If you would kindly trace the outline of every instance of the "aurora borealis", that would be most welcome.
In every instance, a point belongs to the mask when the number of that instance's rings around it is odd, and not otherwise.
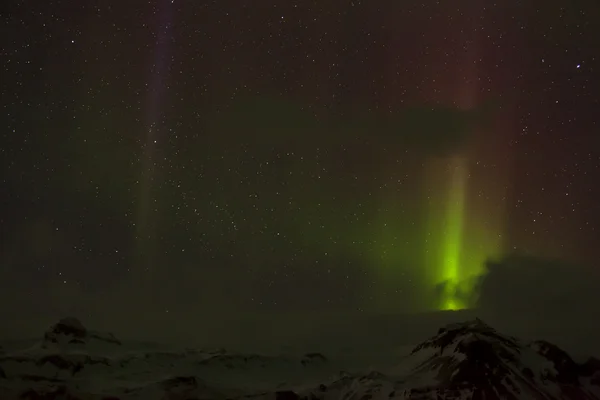
[[[90,313],[100,308],[191,314],[213,309],[224,314],[253,310],[288,313],[297,311],[408,312],[469,308],[478,305],[478,279],[486,272],[485,263],[515,253],[585,264],[597,263],[600,161],[597,113],[600,89],[596,50],[600,47],[599,8],[586,1],[549,6],[527,2],[502,4],[486,1],[432,2],[275,2],[259,6],[242,1],[192,2],[167,0],[148,3],[134,2],[82,3],[77,8],[50,1],[26,9],[14,0],[2,11],[2,89],[3,169],[1,283],[20,296],[33,293],[25,302],[33,311],[40,303],[55,311],[78,306]]]
[[[441,274],[442,280],[450,283],[448,289],[451,290],[457,286],[464,277],[463,275],[461,254],[463,250],[463,231],[465,208],[465,197],[467,172],[464,160],[457,158],[450,163],[450,190],[448,196],[448,203],[446,212],[443,249],[443,258],[440,262],[442,269]],[[444,293],[442,309],[451,309],[462,308],[463,304],[458,304],[453,292]]]

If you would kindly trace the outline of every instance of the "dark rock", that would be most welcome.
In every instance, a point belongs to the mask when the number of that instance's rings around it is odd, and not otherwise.
[[[96,332],[88,332],[88,337],[92,339],[96,339],[100,341],[102,341],[113,344],[120,345],[122,344],[120,340],[119,340],[111,333],[104,333],[100,334]]]
[[[215,353],[203,359],[198,361],[198,365],[207,366],[209,365],[214,366],[221,366],[230,369],[242,368],[257,367],[264,368],[272,360],[268,357],[254,354],[241,355],[237,354]]]
[[[198,383],[196,377],[192,376],[176,376],[178,377],[173,377],[166,380],[162,382],[162,385],[166,390],[181,386],[187,386],[195,388],[198,387]]]
[[[37,361],[37,365],[41,366],[46,364],[50,364],[60,369],[71,369],[76,365],[72,361],[60,355],[56,354],[44,356]]]
[[[18,377],[24,381],[37,382],[42,382],[46,383],[50,385],[52,384],[63,383],[65,382],[64,379],[53,378],[49,377],[36,375],[26,374],[20,374]]]
[[[86,337],[87,333],[87,330],[79,320],[75,318],[70,317],[62,319],[52,327],[50,332],[56,334],[62,334],[73,337],[82,339]]]
[[[60,342],[71,345],[81,345],[85,344],[91,339],[102,341],[113,344],[121,345],[121,342],[113,335],[109,333],[101,333],[87,330],[79,320],[75,318],[64,318],[50,328],[44,335],[44,343],[41,347],[48,348],[48,343],[58,344]]]
[[[588,377],[592,376],[596,373],[600,373],[600,359],[598,359],[594,357],[591,357],[579,366],[579,372],[581,376]]]
[[[541,355],[552,363],[556,371],[555,380],[560,383],[571,384],[577,384],[579,381],[579,372],[580,368],[570,356],[566,352],[555,345],[546,341],[539,340],[532,343],[532,346],[537,353]]]
[[[78,400],[77,398],[69,394],[66,387],[63,385],[52,388],[51,390],[45,392],[41,392],[31,389],[24,392],[20,395],[20,399],[29,400],[67,400]]]
[[[110,364],[108,359],[104,358],[96,358],[89,356],[85,356],[83,359],[75,361],[70,359],[64,355],[58,354],[50,354],[40,358],[36,361],[36,365],[41,366],[46,364],[50,364],[59,369],[64,370],[69,370],[73,375],[79,372],[83,369],[85,365],[95,365],[99,364],[109,366]]]
[[[522,370],[523,375],[529,379],[534,379],[534,373],[530,368],[526,367]]]
[[[275,392],[275,399],[278,400],[300,400],[300,399],[299,395],[294,392],[289,390],[284,390],[286,391],[279,391]]]
[[[314,352],[312,353],[307,353],[302,357],[301,362],[304,366],[315,364],[321,364],[327,362],[327,359],[323,354]]]

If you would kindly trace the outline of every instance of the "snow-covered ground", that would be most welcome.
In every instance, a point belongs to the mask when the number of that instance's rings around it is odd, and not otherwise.
[[[559,348],[545,341],[527,342],[500,333],[478,319],[447,325],[433,332],[414,346],[392,346],[366,342],[361,346],[348,348],[341,334],[340,341],[343,345],[328,352],[323,350],[247,352],[219,349],[162,346],[123,341],[109,333],[90,330],[75,318],[66,318],[53,325],[36,341],[7,344],[0,350],[0,399],[77,399],[120,400],[133,399],[156,400],[231,399],[421,399],[600,399],[600,360],[592,359],[584,364],[575,362]]]

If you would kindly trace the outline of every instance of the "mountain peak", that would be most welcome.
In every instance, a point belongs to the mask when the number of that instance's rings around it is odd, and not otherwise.
[[[508,348],[517,349],[518,345],[517,340],[513,337],[502,335],[479,318],[460,323],[455,323],[447,325],[439,329],[437,335],[423,342],[412,350],[413,355],[425,349],[437,350],[441,354],[448,350],[455,352],[458,350],[456,346],[460,347],[460,351],[468,351],[470,347],[474,346],[482,342],[502,344]]]
[[[88,330],[79,319],[72,317],[68,317],[59,320],[56,324],[53,325],[45,332],[42,344],[43,348],[55,345],[61,346],[70,345],[80,345],[87,344],[93,341],[120,345],[121,343],[112,333],[102,333]]]
[[[501,334],[480,319],[448,325],[439,329],[437,334],[414,348],[411,355],[419,360],[414,370],[414,376],[424,375],[433,376],[435,383],[430,387],[451,392],[470,391],[474,398],[495,398],[516,399],[522,396],[529,398],[554,398],[552,393],[562,393],[564,398],[590,398],[582,387],[583,368],[573,361],[569,355],[557,346],[545,341],[537,341],[526,344],[513,337]]]

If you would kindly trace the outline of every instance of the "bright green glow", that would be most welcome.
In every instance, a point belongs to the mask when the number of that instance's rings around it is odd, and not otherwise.
[[[465,198],[468,174],[465,160],[460,158],[454,158],[450,164],[450,171],[451,175],[450,186],[450,192],[445,217],[446,221],[444,234],[442,258],[441,262],[442,268],[441,281],[446,283],[445,287],[445,291],[442,295],[442,300],[441,309],[456,309],[463,308],[465,305],[456,298],[456,294],[459,288],[463,276],[461,266],[461,251],[463,243],[463,230],[465,203]]]
[[[393,189],[380,196],[376,212],[370,215],[356,214],[356,202],[328,204],[325,197],[316,200],[307,196],[303,209],[316,214],[321,209],[338,209],[322,220],[309,222],[309,218],[299,218],[287,221],[291,223],[289,229],[305,233],[299,238],[306,247],[320,250],[334,260],[346,258],[357,263],[367,263],[374,273],[364,279],[364,307],[373,306],[377,311],[392,312],[411,312],[427,310],[456,310],[470,308],[476,300],[475,281],[484,271],[485,262],[491,257],[499,256],[503,218],[502,208],[494,205],[502,196],[482,197],[470,195],[468,158],[462,156],[429,158],[425,165],[421,188],[423,192],[408,198],[405,193],[397,194]],[[330,243],[333,237],[336,246],[318,247],[325,243]],[[479,181],[477,189],[485,190]],[[355,216],[349,224],[347,216]],[[440,286],[444,287],[443,294],[438,291]],[[315,209],[310,211],[311,203]]]
[[[441,309],[444,310],[456,310],[465,309],[464,305],[456,300],[451,298],[448,298],[443,301]]]

